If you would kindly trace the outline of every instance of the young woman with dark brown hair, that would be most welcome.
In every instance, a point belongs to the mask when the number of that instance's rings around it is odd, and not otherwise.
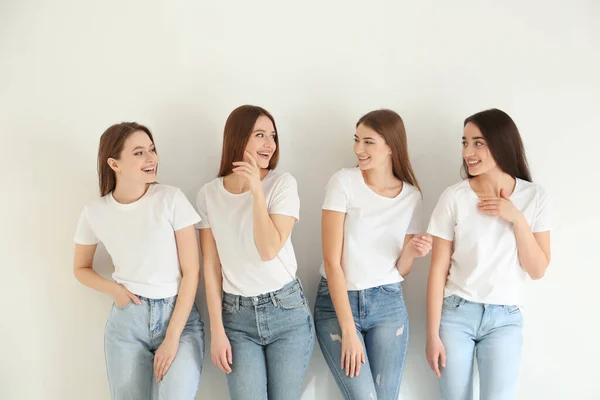
[[[452,400],[469,400],[473,398],[473,366],[476,357],[479,371],[480,400],[505,400],[514,399],[519,372],[522,343],[522,317],[520,308],[524,303],[524,291],[526,280],[542,278],[550,261],[550,231],[553,226],[548,196],[541,186],[532,182],[520,133],[510,116],[497,108],[473,114],[464,121],[463,146],[463,168],[468,178],[444,190],[432,215],[428,231],[434,238],[427,299],[427,358],[431,368],[440,379],[441,398]]]

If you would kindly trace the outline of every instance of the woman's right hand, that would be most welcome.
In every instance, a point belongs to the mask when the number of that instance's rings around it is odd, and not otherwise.
[[[232,372],[231,366],[232,364],[232,351],[230,343],[225,332],[223,331],[217,334],[213,334],[211,340],[211,359],[214,365],[223,371],[228,374]]]
[[[361,365],[365,363],[365,355],[363,346],[356,330],[354,330],[342,335],[341,368],[345,370],[346,375],[350,377],[359,376]]]
[[[446,364],[446,355],[445,348],[442,341],[439,336],[428,338],[426,345],[426,352],[427,360],[431,369],[437,376],[439,378],[441,377],[440,366],[445,368]]]
[[[121,284],[115,283],[114,287],[110,294],[114,301],[116,306],[121,308],[127,306],[132,300],[136,304],[140,306],[141,302],[137,296],[128,290],[125,286]]]

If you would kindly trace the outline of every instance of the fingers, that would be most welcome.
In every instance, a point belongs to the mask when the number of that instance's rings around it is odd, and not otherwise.
[[[233,364],[232,357],[232,351],[231,346],[228,346],[226,350],[227,360],[229,364]]]
[[[134,294],[130,292],[129,293],[129,297],[135,304],[140,305],[141,305],[141,302],[138,297]]]
[[[220,356],[220,361],[222,368],[223,371],[228,374],[232,371],[230,366],[229,363],[227,352],[227,350],[224,350]]]
[[[440,362],[442,367],[445,368],[446,366],[446,354],[445,349],[443,346],[440,351]]]
[[[438,378],[441,376],[438,363],[439,359],[439,353],[437,353],[434,355],[436,356],[429,360],[430,369],[431,368]]]
[[[227,374],[231,373],[232,371],[230,364],[232,364],[232,357],[231,348],[229,347],[227,348],[216,352],[212,354],[211,359],[214,365],[221,370]]]
[[[162,381],[164,377],[167,373],[172,363],[173,359],[171,358],[166,358],[160,363],[159,368],[159,375],[157,381],[158,382]]]
[[[356,363],[357,359],[356,354],[352,354],[351,358],[350,367],[350,372],[349,376],[352,377],[356,376],[355,375],[356,367]]]
[[[254,167],[257,167],[257,163],[256,159],[252,154],[247,151],[244,152],[246,158],[248,159],[250,164]]]

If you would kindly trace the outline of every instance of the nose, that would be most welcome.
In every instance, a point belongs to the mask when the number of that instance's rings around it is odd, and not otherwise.
[[[362,152],[363,150],[363,145],[359,142],[355,142],[354,145],[354,150],[357,154]]]
[[[275,138],[271,136],[268,136],[265,141],[265,142],[264,146],[269,149],[273,149],[276,145]]]
[[[468,156],[474,155],[474,147],[469,144],[467,144],[463,149],[463,156],[467,157]]]

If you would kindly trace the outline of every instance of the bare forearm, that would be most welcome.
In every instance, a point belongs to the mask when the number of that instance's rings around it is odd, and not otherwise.
[[[396,266],[401,276],[404,277],[410,272],[414,259],[414,258],[409,255],[404,251],[402,251],[400,257],[397,262]]]
[[[182,278],[174,310],[169,323],[166,335],[167,337],[178,338],[180,337],[187,322],[194,303],[198,285],[199,283],[199,274],[185,274]]]
[[[106,294],[110,295],[115,288],[116,282],[102,277],[95,271],[90,267],[86,267],[82,268],[75,270],[74,274],[79,281],[84,285],[91,288]]]
[[[439,335],[439,331],[441,318],[442,306],[447,275],[447,271],[432,269],[428,277],[427,292],[427,337],[436,337]]]
[[[326,262],[325,264],[328,286],[331,297],[338,320],[343,333],[355,330],[355,326],[354,319],[350,305],[345,277],[341,265],[334,265]]]
[[[281,237],[272,220],[269,215],[263,190],[260,190],[253,194],[253,215],[254,221],[253,226],[254,232],[254,238],[257,249],[263,261],[268,261],[274,259],[277,255],[280,249]]]
[[[205,265],[204,274],[208,312],[209,310],[210,328],[212,333],[219,332],[224,332],[224,328],[222,318],[222,276],[220,266],[209,266]]]
[[[522,267],[532,279],[539,279],[543,276],[549,263],[549,259],[540,246],[534,236],[529,225],[523,215],[520,215],[519,219],[513,224],[513,227],[517,244],[519,261]]]

